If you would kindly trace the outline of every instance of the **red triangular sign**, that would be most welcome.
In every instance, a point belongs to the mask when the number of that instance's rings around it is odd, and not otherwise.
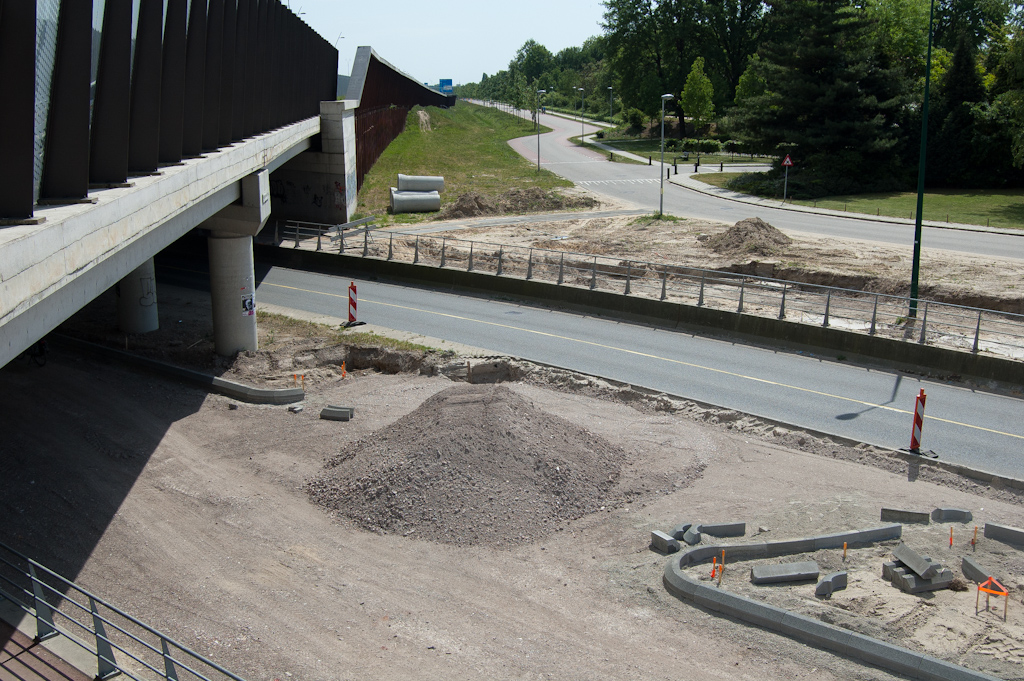
[[[794,165],[790,155],[787,154],[785,158],[782,163],[782,166],[787,167],[791,167]]]

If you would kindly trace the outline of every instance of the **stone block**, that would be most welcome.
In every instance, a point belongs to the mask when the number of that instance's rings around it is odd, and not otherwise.
[[[820,580],[816,587],[815,594],[819,596],[826,596],[830,595],[835,591],[846,589],[848,582],[848,576],[846,571],[829,574]]]
[[[962,560],[962,564],[961,568],[962,572],[966,578],[977,583],[982,583],[994,574],[982,566],[972,558],[965,556]]]
[[[881,520],[889,522],[912,523],[930,524],[930,515],[926,512],[919,512],[901,509],[881,508]]]
[[[896,575],[901,575],[906,574],[911,571],[905,564],[898,560],[894,560],[883,563],[883,567],[882,576],[885,581],[892,581]],[[923,557],[921,558],[927,562],[931,563],[934,561],[929,557]]]
[[[952,571],[947,568],[943,568],[933,579],[923,579],[912,573],[903,575],[899,575],[893,580],[893,584],[905,592],[913,594],[943,589],[948,588],[954,577]]]
[[[684,532],[683,540],[689,545],[697,545],[701,540],[701,533],[699,525],[693,525]]]
[[[969,522],[973,520],[973,515],[971,511],[962,509],[952,508],[935,508],[931,514],[931,519],[936,522]]]
[[[895,558],[903,563],[919,576],[923,579],[928,580],[934,578],[937,572],[936,566],[926,560],[915,551],[909,547],[905,543],[901,543],[892,551]]]
[[[653,531],[651,534],[651,546],[656,550],[666,554],[674,553],[680,550],[680,544],[676,539],[661,531]]]
[[[758,565],[751,568],[751,581],[755,584],[766,584],[790,582],[816,580],[820,573],[815,561],[802,561],[793,563],[769,565]]]
[[[813,552],[815,549],[815,540],[813,539],[805,539],[771,542],[767,542],[767,554],[770,556],[778,556]]]
[[[1024,545],[1024,530],[1018,528],[990,523],[986,523],[984,529],[984,537],[1010,543]]]
[[[686,532],[692,525],[692,523],[686,522],[675,526],[670,534],[674,539],[679,540],[683,540]]]
[[[329,405],[321,411],[320,418],[325,420],[340,421],[348,421],[352,418],[354,411],[352,408],[339,407],[337,406]]]
[[[746,527],[745,523],[729,523],[725,524],[701,524],[701,533],[720,538],[735,537],[741,537],[745,535],[746,531]]]

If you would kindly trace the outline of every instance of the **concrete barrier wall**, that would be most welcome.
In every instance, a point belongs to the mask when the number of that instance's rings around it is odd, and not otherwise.
[[[372,258],[261,247],[260,258],[286,266],[332,273],[355,273],[451,288],[484,291],[568,307],[576,310],[608,317],[723,333],[759,341],[767,340],[791,346],[812,348],[882,360],[904,366],[929,369],[960,375],[1024,384],[1024,362],[901,341],[786,321],[625,295],[618,293],[536,281],[530,281],[486,273],[418,265]]]

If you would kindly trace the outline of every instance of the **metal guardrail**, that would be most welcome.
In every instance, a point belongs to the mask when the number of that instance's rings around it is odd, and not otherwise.
[[[690,267],[532,247],[507,245],[409,233],[365,230],[349,239],[348,253],[364,257],[404,261],[425,266],[459,269],[606,291],[647,298],[843,330],[924,345],[934,345],[975,353],[985,352],[1024,361],[1024,315],[919,299],[917,317],[910,316],[911,298]]]
[[[166,681],[244,681],[243,679],[166,635],[138,620],[46,567],[0,542],[0,600],[5,599],[36,620],[37,641],[62,636],[97,657],[97,679],[106,679],[122,674],[136,681],[159,679]]]
[[[292,242],[294,248],[299,248],[303,241],[309,239],[316,239],[316,246],[315,250],[319,252],[323,250],[323,237],[327,236],[331,242],[340,241],[339,253],[344,253],[346,248],[346,240],[345,231],[359,226],[372,224],[377,218],[369,217],[347,223],[336,225],[287,220],[282,228],[280,221],[275,223],[274,243]],[[355,237],[348,237],[350,241]]]

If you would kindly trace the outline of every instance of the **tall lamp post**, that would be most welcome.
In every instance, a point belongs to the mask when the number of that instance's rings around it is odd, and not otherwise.
[[[922,107],[922,123],[916,210],[912,273],[910,296],[909,318],[916,318],[918,306],[920,261],[921,255],[922,221],[926,162],[927,132],[929,109],[929,95],[934,7],[934,0],[931,0],[930,7],[929,29],[923,106]]]
[[[660,148],[661,154],[660,191],[659,214],[659,218],[663,217],[664,184],[665,175],[664,164],[664,130],[665,108],[665,103],[673,98],[673,94],[665,94],[661,96],[662,109],[661,114],[661,141]]]
[[[580,87],[576,89],[578,89],[580,93],[581,99],[580,118],[581,116],[581,132],[580,145],[582,146],[584,142],[583,140],[584,130],[584,121],[583,117],[584,111],[584,87]]]
[[[546,94],[546,90],[542,89],[537,90],[536,104],[537,126],[537,171],[539,172],[541,168],[540,149],[539,117],[540,113],[539,103],[540,95]]]
[[[613,87],[608,85],[609,95],[609,119],[613,118]],[[611,120],[608,122],[612,122]]]

